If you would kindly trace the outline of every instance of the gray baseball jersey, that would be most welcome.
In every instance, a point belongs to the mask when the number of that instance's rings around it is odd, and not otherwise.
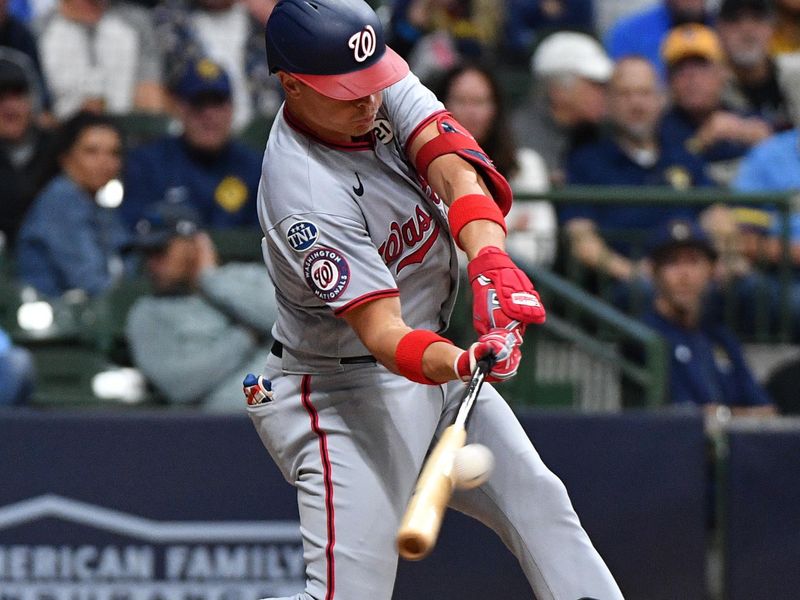
[[[404,151],[409,138],[443,107],[413,74],[387,89],[371,138],[341,146],[324,142],[293,119],[284,108],[274,124],[266,150],[259,196],[259,215],[264,232],[263,254],[276,290],[279,312],[273,335],[284,348],[269,358],[263,375],[272,382],[272,399],[247,409],[264,444],[287,480],[297,488],[307,576],[306,589],[293,600],[391,600],[397,562],[395,534],[429,447],[451,420],[465,386],[459,381],[432,387],[412,382],[363,357],[369,353],[341,316],[356,306],[383,297],[399,296],[405,322],[412,327],[439,331],[445,328],[456,290],[457,260],[441,201],[422,189]],[[498,464],[483,487],[455,494],[451,506],[482,521],[497,532],[517,557],[539,600],[621,599],[619,588],[582,528],[561,482],[546,468],[508,406],[490,385],[485,385],[475,405],[468,440],[489,446]]]
[[[334,357],[364,355],[369,353],[340,315],[365,301],[400,294],[403,319],[412,327],[441,331],[446,325],[456,289],[457,262],[443,212],[443,204],[423,193],[403,150],[414,129],[430,115],[444,110],[441,103],[411,75],[386,91],[376,122],[375,140],[358,141],[342,147],[317,141],[284,111],[274,125],[267,145],[259,194],[259,216],[264,232],[264,257],[273,279],[282,283],[278,291],[279,316],[273,335],[297,356]]]

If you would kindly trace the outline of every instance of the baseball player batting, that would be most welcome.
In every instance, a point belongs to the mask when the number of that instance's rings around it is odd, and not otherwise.
[[[265,153],[258,202],[265,262],[276,289],[279,315],[273,330],[275,344],[262,376],[246,380],[247,410],[268,452],[297,492],[307,576],[306,588],[292,600],[391,600],[398,559],[396,534],[428,451],[452,421],[476,362],[490,355],[495,359],[484,381],[501,381],[516,374],[525,326],[544,322],[545,312],[532,283],[504,252],[505,216],[511,204],[511,189],[475,141],[385,43],[380,20],[363,0],[280,0],[266,24],[267,58],[285,93],[285,102],[273,125]],[[581,526],[562,483],[546,468],[508,405],[490,385],[484,385],[473,405],[467,440],[490,448],[496,467],[480,488],[456,491],[449,505],[490,526],[516,555],[538,600],[622,599],[616,583]],[[467,255],[477,341],[464,351],[442,337],[455,299],[458,270],[457,245]]]

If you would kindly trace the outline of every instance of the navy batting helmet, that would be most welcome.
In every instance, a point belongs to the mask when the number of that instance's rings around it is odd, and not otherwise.
[[[268,63],[271,72],[282,70],[291,74],[323,95],[340,100],[357,99],[379,91],[401,80],[408,72],[408,64],[385,44],[382,25],[374,11],[362,0],[281,0],[274,8],[266,25],[266,47]]]

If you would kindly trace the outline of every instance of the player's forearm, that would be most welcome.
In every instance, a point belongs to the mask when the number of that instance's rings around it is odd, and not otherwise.
[[[460,246],[464,249],[469,260],[473,259],[481,249],[487,246],[495,246],[505,251],[505,243],[506,235],[504,230],[495,222],[486,220],[477,220],[467,224],[461,231],[459,237]]]
[[[459,197],[470,194],[482,194],[489,195],[489,191],[483,180],[476,170],[467,162],[455,154],[445,154],[432,161],[428,170],[428,181],[432,188],[445,202],[449,206]]]
[[[384,298],[367,303],[345,314],[344,318],[357,334],[370,353],[383,365],[392,372],[405,375],[398,365],[398,347],[405,337],[408,342],[408,334],[415,331],[404,322],[401,316],[399,300],[395,298]],[[453,366],[455,360],[462,350],[445,341],[435,341],[424,348],[420,347],[421,357],[421,370],[425,377],[435,382],[445,382],[457,378]],[[437,337],[431,331],[424,333]]]
[[[433,381],[442,383],[456,379],[456,374],[453,366],[457,358],[464,350],[454,345],[441,342],[436,342],[428,347],[423,355],[423,371],[426,376]]]
[[[481,177],[473,167],[455,154],[450,154],[439,157],[432,162],[429,171],[430,185],[449,207],[457,198],[474,194],[490,196],[488,189]],[[465,251],[470,261],[482,247],[495,246],[505,250],[505,242],[506,234],[502,227],[494,221],[483,219],[479,219],[466,224],[459,234],[459,244]]]
[[[413,330],[409,327],[404,325],[373,330],[371,334],[363,335],[362,340],[370,352],[381,364],[394,373],[403,374],[396,361],[397,348],[402,338]],[[463,351],[451,344],[443,342],[435,342],[425,349],[422,359],[423,374],[431,380],[442,383],[454,379],[456,375],[453,366],[455,359]]]

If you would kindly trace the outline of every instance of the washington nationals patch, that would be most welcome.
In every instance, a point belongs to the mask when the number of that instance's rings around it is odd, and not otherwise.
[[[317,297],[326,302],[332,301],[339,297],[345,290],[350,280],[350,272],[348,263],[339,251],[329,248],[321,247],[314,250],[307,255],[303,264],[304,276],[308,286]]]

